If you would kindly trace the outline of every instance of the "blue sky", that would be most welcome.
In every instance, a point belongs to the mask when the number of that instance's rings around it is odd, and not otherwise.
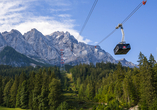
[[[45,35],[49,35],[55,31],[69,31],[73,35],[80,41],[84,42],[91,45],[96,45],[96,43],[101,41],[107,35],[120,23],[127,17],[130,12],[143,0],[99,0],[85,28],[79,37],[79,33],[88,14],[93,4],[94,0],[24,0],[0,0],[0,32],[6,31],[10,31],[12,29],[17,29],[23,34],[29,31],[33,28],[35,28],[41,32]],[[123,25],[125,34],[125,41],[131,44],[131,48],[130,52],[126,55],[114,55],[113,50],[117,43],[121,42],[121,32],[119,28],[116,32],[100,44],[101,48],[112,55],[116,60],[123,58],[136,64],[137,64],[138,56],[141,51],[148,59],[151,52],[157,61],[157,9],[156,4],[157,6],[157,0],[148,0],[147,5],[143,6]]]

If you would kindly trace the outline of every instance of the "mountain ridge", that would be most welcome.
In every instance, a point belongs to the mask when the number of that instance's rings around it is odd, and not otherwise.
[[[63,57],[65,64],[76,65],[79,63],[84,63],[88,64],[91,63],[95,64],[99,62],[107,62],[116,63],[121,62],[123,66],[127,66],[132,67],[136,66],[136,65],[130,62],[122,60],[115,60],[109,53],[104,50],[99,46],[98,45],[96,49],[93,45],[89,45],[82,42],[78,42],[73,35],[72,35],[68,32],[61,32],[57,31],[52,33],[49,35],[44,35],[36,29],[34,28],[27,32],[23,35],[17,30],[13,29],[9,32],[4,31],[1,35],[0,33],[0,39],[2,39],[3,43],[0,40],[0,51],[2,51],[2,47],[6,46],[6,45],[10,46],[16,50],[18,52],[27,56],[27,57],[32,59],[38,62],[52,64],[50,65],[55,65],[59,66],[60,64],[61,58],[61,54],[60,49],[64,49],[64,55]]]
[[[33,66],[40,65],[40,66],[44,66],[45,65],[39,62],[34,61],[33,59],[29,58],[26,56],[18,52],[14,49],[11,47],[7,46],[5,47],[4,47],[2,51],[0,53],[0,64],[15,66],[20,66],[18,67],[25,66],[31,66],[29,65]]]

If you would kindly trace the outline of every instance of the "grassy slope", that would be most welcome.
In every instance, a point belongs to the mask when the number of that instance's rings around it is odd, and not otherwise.
[[[1,107],[0,105],[0,110],[31,110],[29,109],[25,109],[15,108],[11,108]]]
[[[88,110],[92,108],[94,105],[99,105],[97,103],[90,101],[79,99],[78,96],[77,91],[74,90],[76,90],[72,79],[72,74],[66,73],[66,77],[69,79],[70,85],[70,86],[73,91],[65,91],[67,92],[63,93],[64,97],[64,100],[68,102],[67,103],[71,106],[75,107],[79,110],[81,108],[85,109],[83,110]]]

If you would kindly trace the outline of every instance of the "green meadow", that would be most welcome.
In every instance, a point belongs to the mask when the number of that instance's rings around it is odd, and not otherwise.
[[[29,109],[25,109],[17,108],[13,108],[1,107],[0,105],[0,110],[31,110]]]

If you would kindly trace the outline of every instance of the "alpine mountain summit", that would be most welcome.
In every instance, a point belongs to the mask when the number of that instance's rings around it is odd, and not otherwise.
[[[0,53],[6,46],[10,46],[18,52],[37,62],[42,63],[59,66],[60,65],[61,57],[60,49],[64,49],[64,60],[65,64],[74,65],[76,65],[82,63],[88,64],[92,63],[95,64],[98,62],[107,62],[116,63],[121,62],[123,66],[127,66],[132,67],[136,66],[136,65],[123,59],[121,60],[116,60],[108,53],[104,50],[99,47],[98,45],[96,49],[93,45],[89,45],[82,42],[78,42],[73,35],[72,35],[68,32],[61,32],[57,31],[49,35],[44,35],[36,29],[32,29],[28,32],[23,35],[17,30],[12,29],[10,32],[2,32],[0,35]]]

